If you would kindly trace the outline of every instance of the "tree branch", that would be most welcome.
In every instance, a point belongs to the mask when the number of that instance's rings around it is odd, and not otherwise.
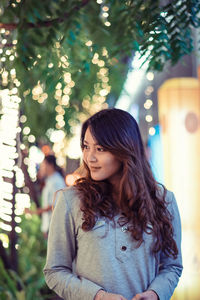
[[[53,23],[61,23],[65,21],[65,19],[71,15],[73,11],[77,11],[88,4],[90,0],[82,0],[82,2],[80,6],[75,6],[72,10],[72,11],[64,13],[62,17],[56,18],[52,20],[46,21],[41,21],[35,24],[36,23],[27,23],[27,27],[31,28],[35,28],[48,27],[52,26]],[[15,23],[11,23],[7,24],[3,23],[0,23],[0,29],[3,28],[7,30],[15,30],[18,26],[20,24]]]

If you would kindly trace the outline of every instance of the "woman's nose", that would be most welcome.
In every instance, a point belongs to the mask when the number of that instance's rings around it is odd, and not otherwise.
[[[91,150],[88,155],[88,161],[91,162],[95,162],[97,159],[95,153],[95,151]]]

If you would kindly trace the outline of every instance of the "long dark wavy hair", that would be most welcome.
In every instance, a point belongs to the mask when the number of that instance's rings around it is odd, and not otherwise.
[[[148,161],[146,157],[145,152],[140,133],[137,123],[131,115],[123,110],[113,108],[103,110],[95,114],[82,125],[81,140],[82,149],[86,130],[89,126],[91,133],[99,145],[103,147],[105,151],[109,151],[121,161],[122,165],[122,174],[119,186],[119,194],[116,201],[112,197],[113,190],[111,184],[105,180],[101,181],[96,181],[91,178],[89,170],[85,162],[86,176],[76,181],[76,185],[81,197],[81,209],[83,213],[83,218],[82,229],[88,231],[92,229],[96,222],[98,216],[103,216],[112,220],[118,214],[121,216],[117,222],[122,226],[127,224],[130,232],[133,239],[137,241],[139,247],[143,241],[143,232],[149,233],[149,229],[155,238],[152,250],[155,255],[161,250],[168,256],[176,257],[178,253],[177,245],[173,238],[172,217],[167,209],[166,196],[166,190],[164,186],[156,182],[154,178]]]

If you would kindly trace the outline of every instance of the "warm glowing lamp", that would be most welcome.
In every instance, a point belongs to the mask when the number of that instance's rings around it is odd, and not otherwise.
[[[181,300],[185,299],[190,300],[200,300],[200,80],[193,78],[175,78],[166,81],[160,88],[158,92],[158,101],[159,117],[162,130],[162,137],[164,156],[164,180],[166,187],[175,193],[180,211],[182,221],[183,235],[183,240],[182,245],[184,269],[182,277],[173,299]]]

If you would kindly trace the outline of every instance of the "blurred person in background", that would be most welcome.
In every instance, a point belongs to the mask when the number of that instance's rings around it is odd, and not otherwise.
[[[56,157],[53,155],[47,155],[44,159],[40,166],[38,173],[38,176],[39,180],[44,180],[44,185],[42,189],[41,196],[41,207],[36,209],[35,211],[26,209],[25,213],[27,213],[41,215],[41,230],[46,238],[48,234],[50,221],[52,213],[52,207],[55,194],[58,190],[65,188],[66,186],[63,173],[62,168],[59,167],[56,162]]]

